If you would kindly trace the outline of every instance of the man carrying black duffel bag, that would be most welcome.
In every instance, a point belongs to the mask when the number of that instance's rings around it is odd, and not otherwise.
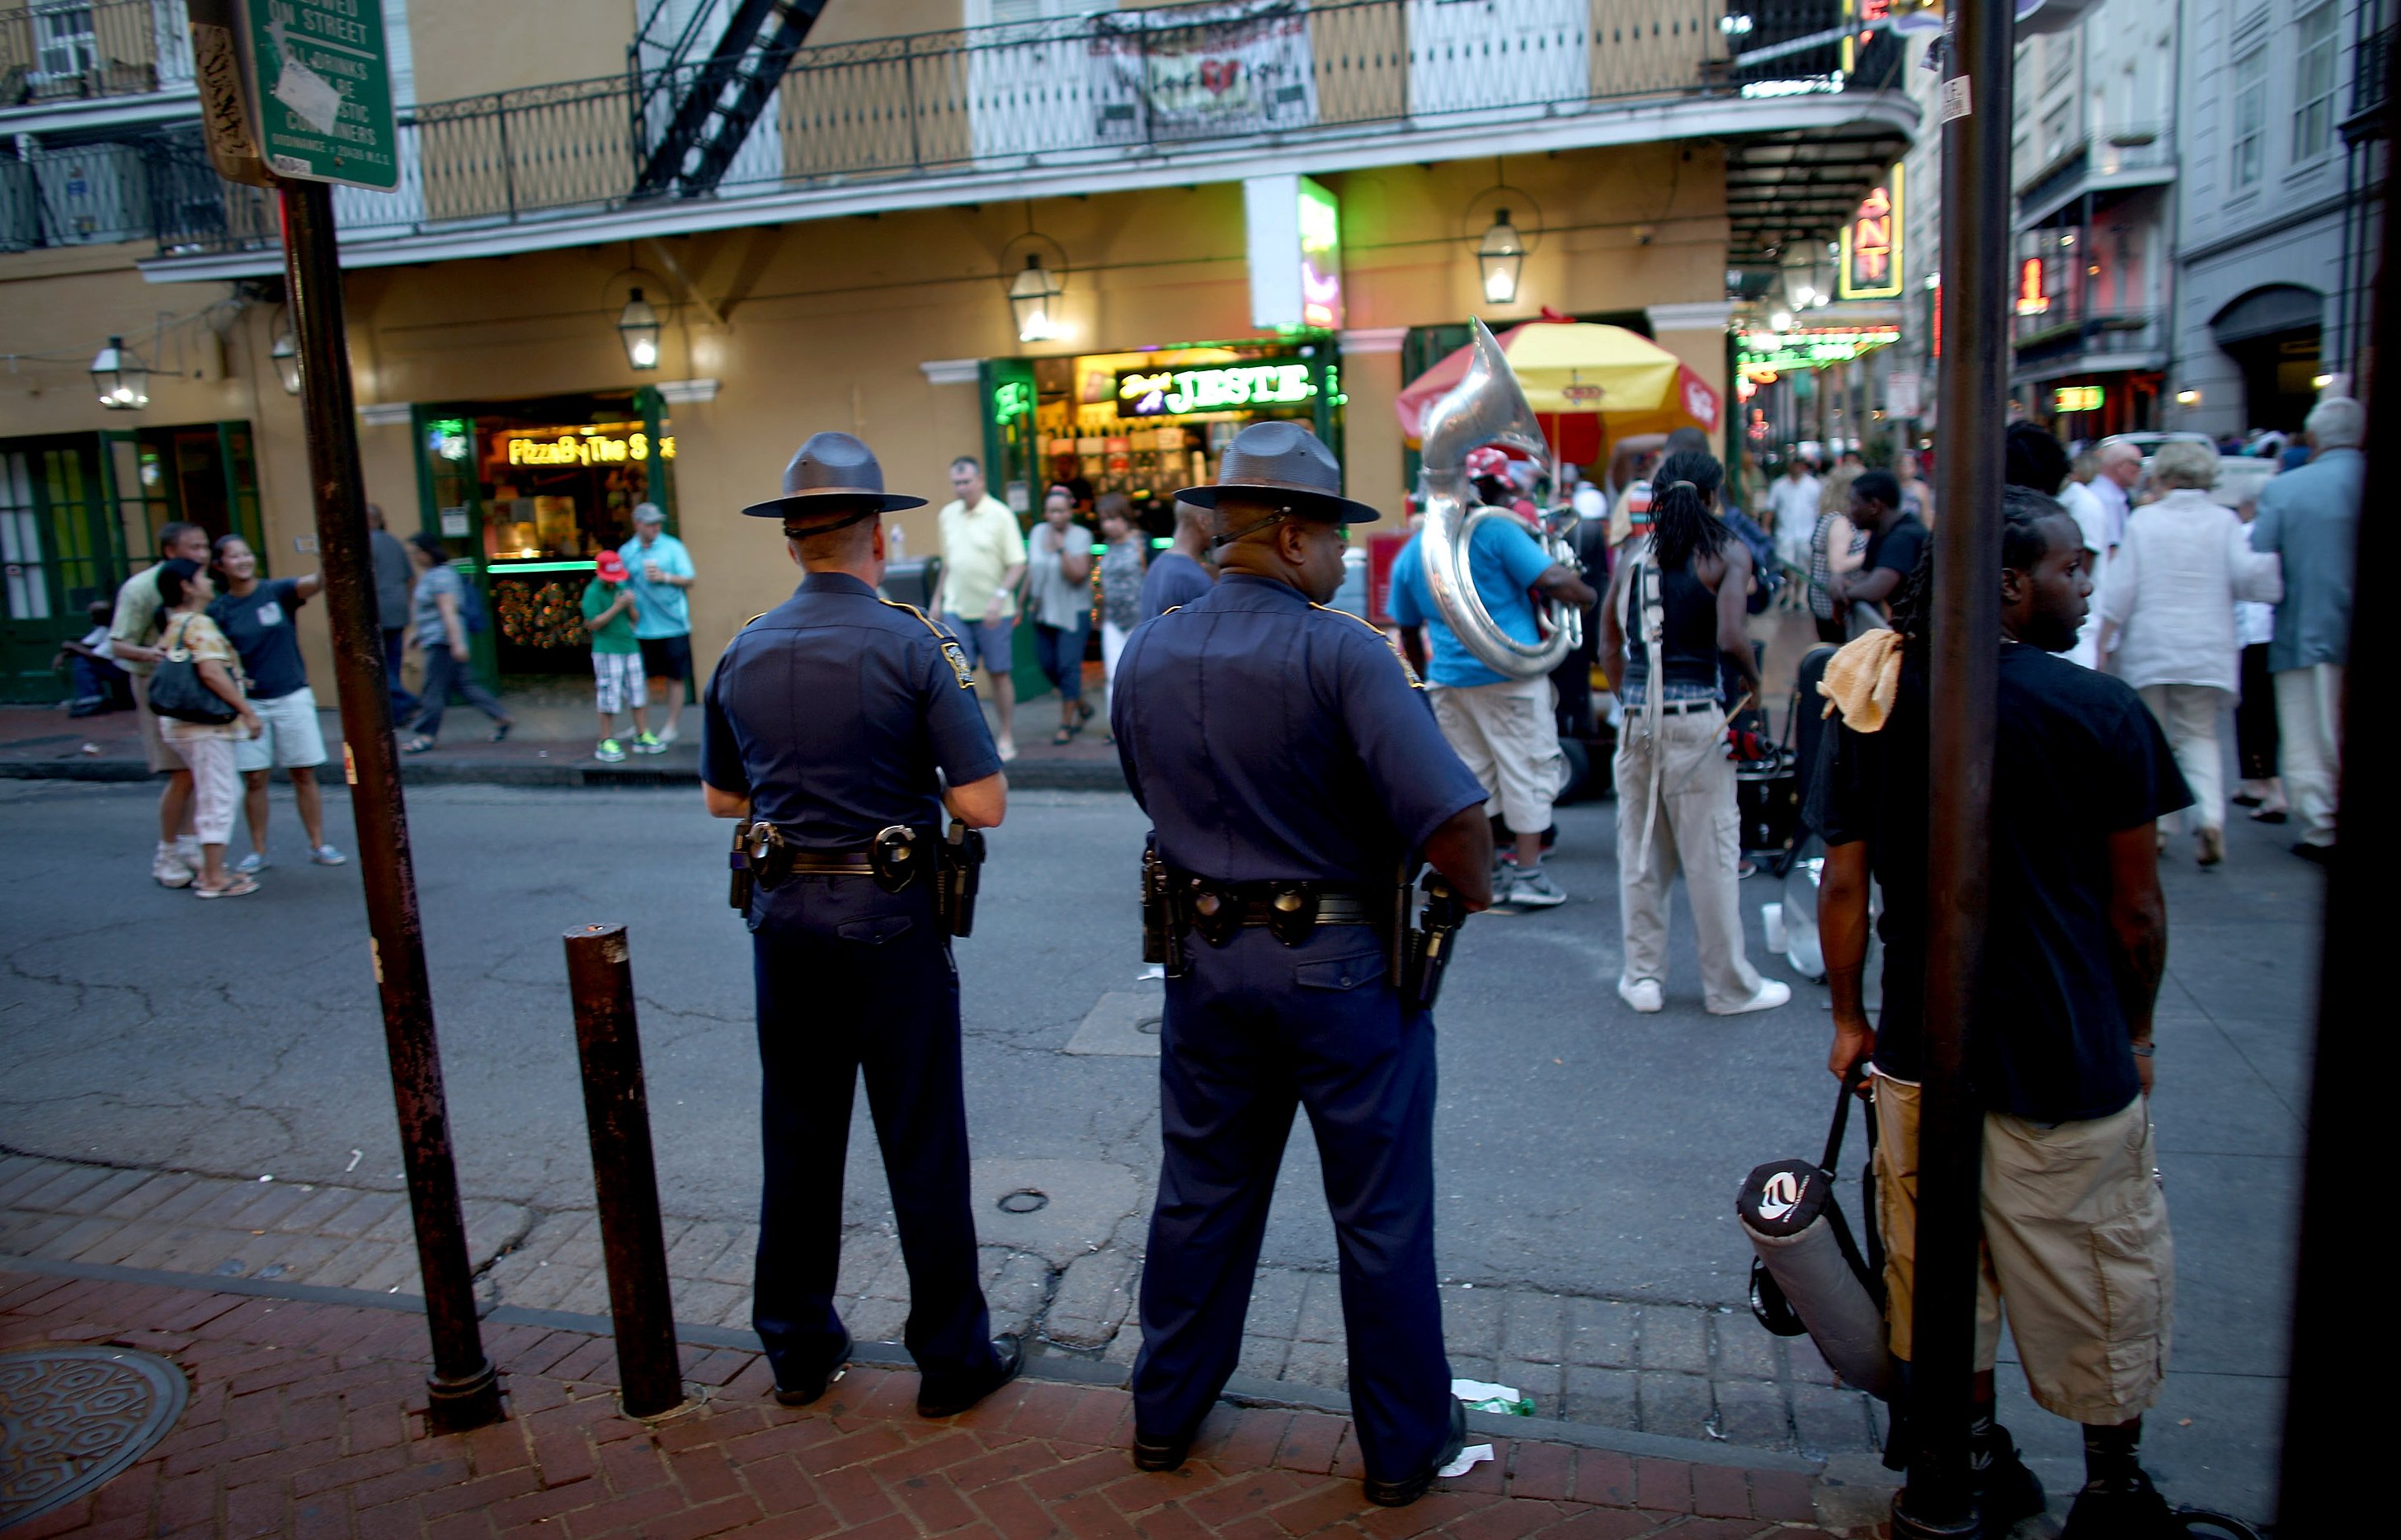
[[[2016,486],[2005,489],[1997,748],[1994,768],[1990,921],[1978,1015],[1969,1025],[1971,1091],[1985,1110],[1973,1455],[1986,1534],[2042,1509],[2041,1490],[1993,1418],[1995,1358],[2003,1308],[2037,1404],[2083,1425],[2088,1476],[2064,1533],[2065,1540],[2145,1540],[2183,1533],[2136,1460],[2142,1416],[2161,1393],[2170,1348],[2174,1258],[2147,1105],[2152,1082],[2152,1007],[2165,962],[2166,920],[2157,878],[2154,819],[2190,802],[2161,734],[2130,687],[2058,657],[2074,644],[2092,586],[2079,528],[2050,497]],[[1910,1359],[1922,988],[1926,956],[1928,558],[1896,596],[1893,629],[1854,640],[1828,667],[1825,690],[1844,712],[1832,761],[1813,790],[1812,819],[1829,846],[1818,907],[1836,1023],[1830,1067],[1840,1077],[1873,1055],[1879,1224],[1886,1248],[1886,1319],[1893,1355]],[[1880,1023],[1872,1031],[1860,1000],[1871,873],[1884,887],[1885,987]]]

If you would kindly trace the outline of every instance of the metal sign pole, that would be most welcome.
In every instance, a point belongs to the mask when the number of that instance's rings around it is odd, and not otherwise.
[[[1990,812],[2000,632],[1999,544],[2008,354],[2006,313],[2014,17],[2010,0],[1953,0],[1950,74],[1943,86],[1942,229],[1944,351],[1941,360],[1940,495],[1930,664],[1929,899],[1910,1409],[1915,1447],[1893,1510],[1895,1540],[1975,1535],[1983,1532],[1969,1480],[1969,1440],[1979,1261],[1982,1115],[1968,1088],[1967,1038],[1978,991],[1989,898]]]
[[[432,1432],[458,1432],[502,1420],[497,1376],[482,1347],[433,1021],[378,620],[374,611],[376,586],[356,432],[331,188],[322,181],[285,180],[281,186],[290,309],[299,356],[303,406],[327,613],[332,626],[344,745],[361,866],[433,1355],[427,1422]]]

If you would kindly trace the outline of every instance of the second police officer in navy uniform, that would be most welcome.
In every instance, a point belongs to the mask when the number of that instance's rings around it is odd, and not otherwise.
[[[753,1315],[784,1405],[813,1403],[848,1358],[852,1341],[834,1307],[843,1210],[843,1174],[855,1083],[863,1071],[911,1284],[905,1341],[920,1368],[919,1412],[939,1417],[963,1410],[1016,1375],[1022,1348],[1014,1339],[991,1340],[970,1204],[957,979],[949,942],[966,928],[957,900],[973,877],[963,853],[1005,814],[1006,780],[958,645],[913,609],[878,597],[886,549],[881,514],[925,501],[885,492],[878,461],[852,435],[827,432],[811,436],[784,472],[784,497],[744,508],[745,515],[781,519],[790,557],[807,574],[791,598],[744,626],[723,653],[707,694],[701,777],[711,816],[739,819],[734,894],[751,928],[763,1085],[764,1179]],[[940,825],[946,803],[954,821],[947,837]]]
[[[1217,485],[1177,494],[1214,512],[1222,578],[1210,593],[1136,629],[1120,657],[1111,721],[1130,786],[1156,826],[1145,877],[1147,940],[1169,971],[1161,1039],[1163,1162],[1141,1289],[1142,1348],[1133,1371],[1137,1465],[1174,1469],[1234,1368],[1280,1159],[1297,1107],[1311,1119],[1338,1244],[1351,1391],[1371,1500],[1394,1506],[1415,1500],[1461,1448],[1465,1424],[1445,1354],[1434,1251],[1432,1165],[1436,1051],[1420,954],[1397,922],[1420,853],[1452,885],[1454,913],[1489,903],[1491,844],[1484,791],[1442,736],[1414,676],[1379,631],[1325,605],[1343,577],[1344,525],[1379,516],[1339,494],[1339,469],[1327,448],[1297,423],[1254,423],[1228,447]]]

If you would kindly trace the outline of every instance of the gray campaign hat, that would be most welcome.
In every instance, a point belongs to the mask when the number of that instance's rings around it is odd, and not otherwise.
[[[1239,499],[1280,505],[1307,517],[1347,524],[1378,521],[1381,513],[1365,503],[1340,496],[1341,471],[1331,451],[1306,428],[1294,421],[1277,419],[1254,423],[1239,433],[1223,453],[1215,485],[1178,490],[1177,500],[1214,509],[1224,493],[1234,492]]]
[[[783,472],[783,497],[744,507],[744,516],[783,519],[789,524],[866,500],[877,505],[869,512],[886,512],[926,505],[926,499],[885,492],[880,462],[867,446],[854,435],[838,432],[821,432],[808,438]],[[821,528],[829,530],[865,516],[865,512]]]

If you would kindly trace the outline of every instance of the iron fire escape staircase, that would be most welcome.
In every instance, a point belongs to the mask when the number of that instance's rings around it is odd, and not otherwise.
[[[667,63],[645,79],[637,59],[636,125],[638,143],[650,143],[649,124],[665,114],[666,124],[651,148],[629,196],[629,202],[669,196],[700,197],[713,193],[822,10],[827,0],[736,0],[724,32],[707,59],[693,68],[685,59],[710,7],[703,7],[676,44]]]

